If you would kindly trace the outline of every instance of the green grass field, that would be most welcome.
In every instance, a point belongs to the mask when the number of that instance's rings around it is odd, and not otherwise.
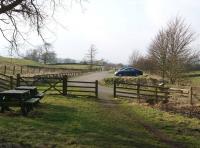
[[[54,65],[54,67],[64,68],[73,69],[87,69],[90,67],[88,65],[84,65],[74,64],[69,64],[65,65]]]
[[[19,143],[23,145],[35,147],[37,146],[50,147],[54,146],[61,147],[115,147],[149,147],[147,148],[156,147],[171,147],[170,145],[162,141],[154,133],[150,131],[144,126],[147,125],[160,131],[172,139],[176,143],[181,144],[187,147],[198,147],[200,144],[200,121],[197,119],[191,119],[177,115],[174,115],[147,107],[144,107],[134,103],[122,102],[114,106],[97,101],[93,98],[68,98],[60,96],[45,96],[41,103],[34,111],[30,113],[28,117],[24,117],[17,113],[12,113],[0,114],[0,143]]]
[[[61,68],[74,69],[84,69],[82,70],[86,69],[89,69],[90,67],[90,65],[78,64],[68,64],[64,65],[50,65],[53,67]],[[93,66],[93,70],[94,69],[102,68],[100,66]]]
[[[79,64],[74,64],[58,65],[47,65],[37,62],[30,60],[21,59],[17,58],[14,58],[10,59],[12,58],[2,57],[0,55],[0,65],[19,65],[24,66],[22,65],[35,66],[45,67],[52,68],[59,68],[74,69],[89,69],[89,65]],[[100,66],[93,66],[94,70],[96,68],[100,68]]]
[[[0,57],[0,63],[1,65],[5,64],[18,65],[23,65],[38,66],[43,66],[45,65],[31,60],[20,59],[18,58],[14,58],[10,59],[12,58]]]
[[[190,77],[189,80],[191,81],[191,85],[194,86],[199,86],[200,84],[200,76],[195,76],[197,77]],[[193,71],[189,73],[187,74],[189,75],[200,75],[200,71]]]

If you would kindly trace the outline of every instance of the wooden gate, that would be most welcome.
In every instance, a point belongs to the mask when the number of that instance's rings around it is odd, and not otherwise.
[[[63,95],[74,96],[85,96],[98,98],[98,82],[97,80],[92,82],[86,81],[76,81],[68,80],[67,77],[63,77]]]
[[[15,87],[16,87],[16,80],[13,76],[9,76],[2,74],[0,74],[0,92],[5,90],[12,89]]]
[[[63,78],[61,77],[49,77],[41,76],[43,77],[38,76],[30,77],[21,77],[18,73],[17,78],[17,86],[37,86],[38,90],[41,92],[46,94],[61,95],[63,94],[62,88],[62,84]]]

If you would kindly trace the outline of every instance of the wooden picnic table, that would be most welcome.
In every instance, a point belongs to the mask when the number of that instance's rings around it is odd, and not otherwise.
[[[17,90],[29,90],[30,92],[31,97],[34,97],[38,94],[37,87],[33,86],[21,86],[14,88]]]
[[[0,92],[0,97],[5,97],[9,99],[10,100],[14,99],[14,100],[18,99],[19,100],[25,100],[29,98],[30,96],[30,91],[28,90],[8,90],[6,91]]]
[[[33,105],[40,100],[38,99],[40,98],[32,98],[30,92],[30,90],[9,90],[1,92],[0,93],[0,100],[1,112],[4,112],[7,108],[12,107],[21,107],[22,114],[26,116],[27,115],[29,111],[33,109]]]
[[[43,93],[39,93],[36,86],[21,86],[14,88],[17,90],[29,90],[30,92],[31,97],[34,98],[34,97],[42,99],[44,96],[44,94]]]

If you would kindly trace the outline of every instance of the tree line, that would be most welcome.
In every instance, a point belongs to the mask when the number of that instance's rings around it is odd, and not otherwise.
[[[23,56],[24,59],[31,60],[38,62],[40,62],[44,64],[48,64],[65,63],[80,63],[87,64],[89,65],[89,69],[92,70],[95,64],[96,65],[102,65],[106,63],[103,59],[99,60],[96,59],[97,49],[95,45],[93,44],[92,43],[86,54],[83,60],[79,62],[77,60],[69,58],[58,58],[56,53],[53,48],[53,45],[50,43],[44,43],[36,48],[28,50]]]
[[[69,58],[59,58],[58,59],[57,54],[53,48],[53,45],[50,43],[45,43],[41,45],[36,48],[32,49],[29,49],[23,56],[24,59],[30,60],[38,62],[45,64],[49,64],[64,63],[77,63],[77,61],[73,59]]]

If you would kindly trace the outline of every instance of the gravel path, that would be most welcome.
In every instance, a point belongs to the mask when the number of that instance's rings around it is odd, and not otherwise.
[[[99,72],[91,73],[80,76],[73,78],[72,79],[72,80],[79,81],[91,81],[91,82],[96,80],[100,81],[104,79],[105,78],[110,77],[114,74],[112,74],[106,71],[102,71],[104,72]],[[111,100],[109,99],[113,98],[113,89],[111,88],[106,87],[99,85],[99,99],[104,100]]]

